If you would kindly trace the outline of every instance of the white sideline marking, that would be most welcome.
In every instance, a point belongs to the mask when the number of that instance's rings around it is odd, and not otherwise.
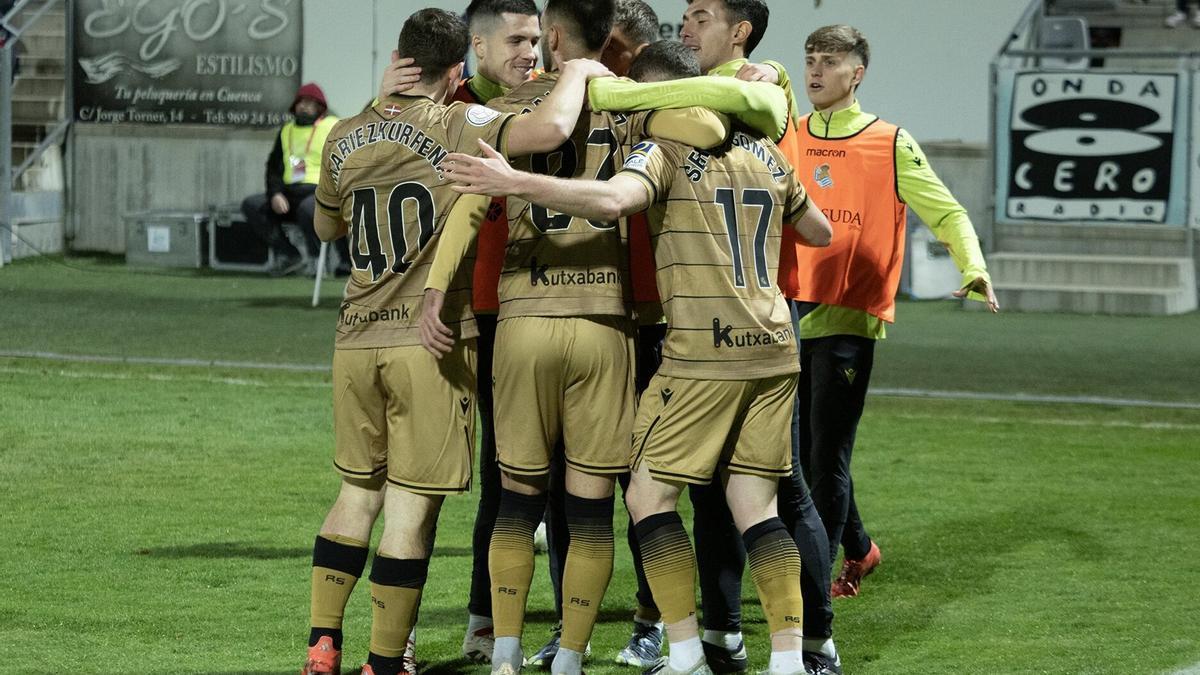
[[[0,357],[9,358],[26,358],[72,362],[178,366],[185,367],[205,367],[259,370],[278,370],[302,372],[327,372],[331,370],[331,364],[297,364],[195,359],[185,359],[146,357],[132,357],[66,354],[52,352],[0,350]]]
[[[1200,424],[1175,423],[1171,422],[1133,422],[1114,420],[1099,421],[1095,420],[1075,420],[1060,418],[1023,419],[960,415],[905,413],[898,413],[893,416],[908,420],[928,420],[945,421],[951,419],[968,421],[972,424],[1011,424],[1018,422],[1024,425],[1099,428],[1122,428],[1148,430],[1187,431],[1200,431]],[[1200,670],[1195,674],[1200,675]]]
[[[330,384],[317,382],[267,382],[259,380],[240,378],[200,376],[181,376],[156,373],[147,374],[111,373],[58,370],[46,371],[35,369],[0,366],[0,374],[34,375],[39,376],[46,375],[76,379],[118,380],[127,381],[190,382],[269,388],[328,388]]]
[[[959,391],[945,391],[903,388],[884,388],[868,389],[869,394],[880,396],[888,396],[964,400],[997,401],[1031,403],[1051,403],[1139,407],[1200,410],[1200,402],[1171,401],[1083,396],[1021,394],[1011,394]]]
[[[1200,662],[1197,663],[1180,670],[1176,671],[1173,675],[1200,675]]]
[[[1012,394],[981,392],[933,390],[910,388],[890,388],[880,387],[868,390],[868,395],[955,400],[971,400],[1028,403],[1052,403],[1078,405],[1091,405],[1200,410],[1200,402],[1176,401],[1158,401],[1143,399],[1056,395]],[[23,358],[70,362],[222,368],[226,369],[271,370],[326,373],[331,371],[331,364],[306,364],[147,357],[132,357],[65,354],[53,352],[0,350],[0,358]]]

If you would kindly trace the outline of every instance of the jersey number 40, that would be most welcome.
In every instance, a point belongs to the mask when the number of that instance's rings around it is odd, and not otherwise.
[[[353,192],[352,218],[349,230],[349,248],[354,270],[370,272],[372,282],[379,280],[387,270],[399,276],[407,272],[413,260],[433,236],[436,223],[436,207],[430,190],[420,183],[408,182],[397,185],[391,190],[387,200],[385,217],[381,221],[378,212],[376,187],[359,188]],[[405,228],[405,209],[410,207],[416,210],[411,227]],[[383,233],[386,229],[389,250],[384,250]]]

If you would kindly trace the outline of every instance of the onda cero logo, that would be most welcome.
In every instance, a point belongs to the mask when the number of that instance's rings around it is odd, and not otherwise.
[[[1012,218],[1161,222],[1165,220],[1171,180],[1175,118],[1176,76],[1171,74],[1073,73],[1021,73],[1015,77],[1010,132],[1011,161],[1009,165],[1007,215]]]

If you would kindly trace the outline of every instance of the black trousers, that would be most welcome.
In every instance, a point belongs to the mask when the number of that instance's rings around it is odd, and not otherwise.
[[[799,422],[800,457],[816,508],[824,525],[832,558],[836,558],[838,544],[843,545],[845,557],[858,559],[868,554],[870,543],[855,502],[850,467],[857,427],[862,415],[873,364],[875,340],[848,334],[801,340],[802,368],[800,379],[801,400]]]
[[[550,497],[546,516],[551,578],[555,588],[556,612],[561,620],[562,594],[562,574],[569,544],[569,536],[563,503],[565,492],[565,466],[559,454],[551,465]],[[639,396],[646,388],[661,362],[661,352],[666,325],[639,326],[636,348],[635,381],[636,392]],[[640,553],[640,548],[631,518],[627,527],[627,541],[633,561],[637,583],[636,598],[639,605],[649,609],[657,609],[645,575]],[[623,495],[627,493],[631,474],[625,473],[617,476]]]
[[[313,224],[315,209],[315,184],[297,184],[285,186],[283,193],[288,202],[289,212],[284,215],[277,214],[271,207],[270,197],[264,193],[248,196],[242,203],[242,211],[247,223],[255,233],[260,238],[278,254],[287,257],[299,256],[299,251],[292,245],[283,232],[282,222],[294,222],[304,234],[310,254],[316,254],[320,246],[320,241],[315,232]]]
[[[497,459],[495,437],[493,383],[493,359],[497,322],[496,314],[477,314],[476,319],[479,331],[477,342],[477,402],[481,425],[481,440],[479,452],[479,477],[480,495],[474,527],[472,543],[472,569],[468,611],[479,616],[490,617],[492,612],[491,586],[488,559],[491,538],[499,508],[501,489],[500,469]]]

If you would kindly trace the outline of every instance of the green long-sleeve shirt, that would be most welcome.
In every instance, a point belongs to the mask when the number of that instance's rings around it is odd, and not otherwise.
[[[937,239],[946,245],[955,264],[962,274],[962,288],[981,278],[991,283],[976,232],[966,210],[953,196],[933,170],[920,146],[907,131],[901,129],[897,136],[894,156],[899,195],[931,229]],[[876,339],[886,338],[885,322],[858,309],[827,305],[823,305],[807,315],[801,322],[801,334],[805,339],[840,334],[847,334]],[[836,139],[853,136],[878,118],[864,112],[856,100],[849,108],[832,112],[814,112],[809,118],[808,131],[816,137]],[[987,298],[971,292],[970,299],[983,301]]]
[[[899,196],[931,229],[937,239],[947,246],[954,262],[962,274],[962,288],[981,278],[991,283],[976,233],[965,208],[956,200],[933,170],[918,143],[903,128],[897,136],[895,157]],[[886,338],[886,322],[859,309],[830,305],[822,305],[801,319],[801,338],[813,338],[844,334],[880,339]],[[814,112],[809,120],[809,130],[814,136],[833,139],[851,137],[879,117],[863,112],[857,100],[851,107],[829,113]],[[799,113],[789,75],[781,63],[767,61],[763,63],[772,67],[779,73],[779,87],[783,89],[790,104],[791,117],[798,123]],[[736,59],[712,69],[709,74],[719,76],[734,76],[749,60]],[[983,296],[973,292],[967,296],[972,300],[985,301]]]

